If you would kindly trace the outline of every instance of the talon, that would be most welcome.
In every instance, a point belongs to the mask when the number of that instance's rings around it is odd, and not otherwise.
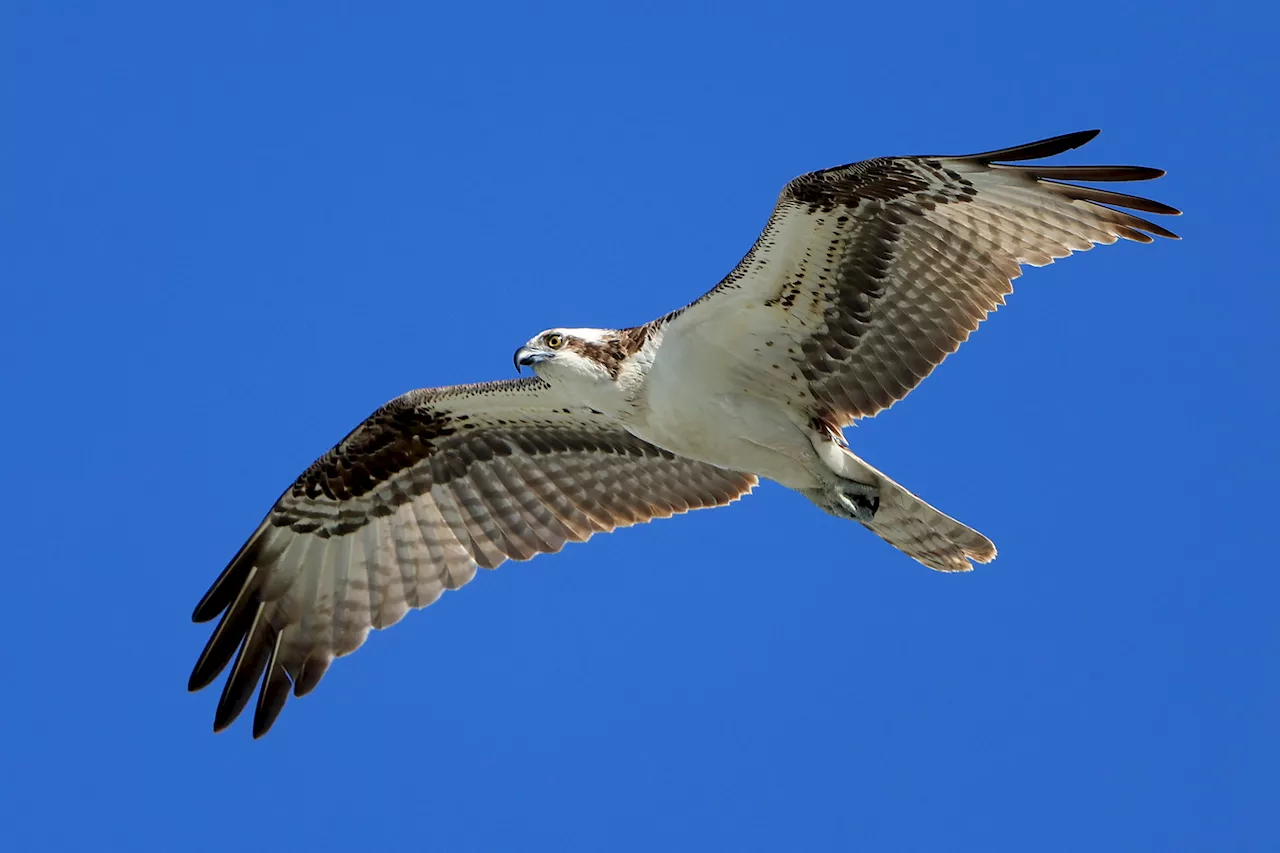
[[[848,509],[853,519],[863,523],[872,522],[879,507],[880,500],[878,490],[874,487],[852,482],[847,484],[838,491],[837,495],[842,504]]]

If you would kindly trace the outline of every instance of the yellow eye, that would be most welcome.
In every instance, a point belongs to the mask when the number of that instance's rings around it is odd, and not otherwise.
[[[564,336],[558,333],[551,333],[546,336],[545,341],[546,346],[551,349],[558,349],[562,347],[565,341]]]

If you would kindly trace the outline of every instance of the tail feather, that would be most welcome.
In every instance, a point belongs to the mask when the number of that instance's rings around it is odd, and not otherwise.
[[[992,541],[982,534],[941,512],[887,477],[876,472],[880,491],[880,502],[873,521],[863,524],[887,542],[931,569],[942,571],[970,571],[973,567],[971,560],[984,564],[995,558],[997,551]]]
[[[992,541],[979,532],[944,514],[846,450],[842,474],[853,480],[878,487],[879,503],[871,522],[860,522],[890,544],[929,568],[944,572],[969,571],[974,567],[970,561],[986,563],[995,558],[997,551]],[[821,507],[825,503],[815,500]]]

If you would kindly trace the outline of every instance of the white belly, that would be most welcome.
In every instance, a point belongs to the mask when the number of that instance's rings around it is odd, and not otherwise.
[[[815,472],[821,466],[809,437],[808,424],[782,402],[755,395],[748,377],[735,378],[723,375],[708,366],[722,362],[668,340],[658,351],[645,381],[645,406],[626,426],[633,434],[674,453],[725,468],[754,473],[794,489],[812,488],[820,482]]]

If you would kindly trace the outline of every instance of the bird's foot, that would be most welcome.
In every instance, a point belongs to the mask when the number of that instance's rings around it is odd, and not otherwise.
[[[834,487],[834,493],[840,508],[847,512],[849,518],[864,523],[872,522],[879,507],[879,491],[876,486],[868,485],[845,479]]]

